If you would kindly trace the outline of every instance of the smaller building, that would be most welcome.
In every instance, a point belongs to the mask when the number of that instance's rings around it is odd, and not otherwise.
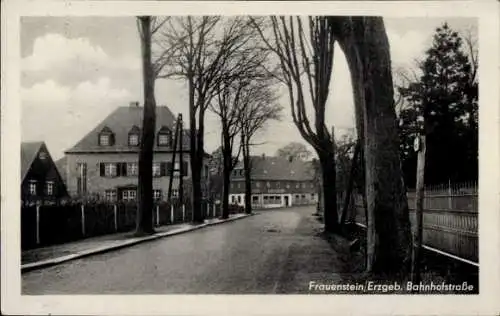
[[[258,208],[267,208],[288,207],[296,205],[302,205],[315,204],[318,200],[317,187],[314,180],[314,171],[312,163],[296,159],[277,157],[255,156],[251,158],[251,164],[252,206]],[[244,205],[245,193],[245,184],[243,163],[239,163],[233,171],[231,177],[230,192],[229,199],[232,204]]]
[[[61,176],[44,142],[25,142],[21,144],[21,198],[24,203],[34,203],[38,202],[45,203],[52,203],[62,198],[68,197],[68,192]]]

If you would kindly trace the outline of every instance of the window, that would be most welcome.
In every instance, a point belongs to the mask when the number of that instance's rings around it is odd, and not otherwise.
[[[280,182],[276,182],[276,188],[279,189],[280,187]]]
[[[240,189],[241,188],[241,184],[239,181],[237,184],[237,188]]]
[[[299,195],[295,195],[295,198],[298,199],[299,199]]]
[[[117,196],[116,191],[117,190],[106,190],[105,193],[105,198],[106,200],[111,202],[116,201]]]
[[[300,189],[300,184],[298,182],[296,185],[297,190],[299,187]]]
[[[46,184],[46,195],[49,196],[53,195],[53,188],[54,184],[53,181],[47,181]]]
[[[270,188],[271,186],[270,182],[267,182],[266,184],[267,188]]]
[[[127,175],[130,176],[137,176],[138,174],[138,164],[134,162],[130,163],[127,163]]]
[[[160,163],[153,163],[153,176],[155,177],[159,177],[161,174],[161,170],[160,166],[161,167]]]
[[[123,190],[122,193],[122,199],[125,201],[131,201],[136,199],[136,190]]]
[[[158,134],[157,143],[158,141],[158,146],[171,146],[172,140],[172,135],[171,130],[164,126],[159,130]]]
[[[87,164],[85,163],[77,163],[77,168],[78,172],[77,179],[77,192],[80,196],[80,194],[85,194],[87,190]],[[101,174],[102,177],[105,174]]]
[[[37,194],[37,190],[36,181],[30,181],[29,186],[29,191],[30,195],[35,195]]]
[[[288,182],[286,185],[287,190],[288,189],[290,188],[290,184]]]
[[[304,199],[305,199],[305,195],[301,195],[301,198]]]
[[[110,144],[110,136],[108,135],[100,135],[100,145],[103,146],[109,146]]]
[[[252,199],[253,203],[257,203],[258,201],[258,197],[259,196],[256,195],[252,196]]]
[[[172,197],[177,198],[179,197],[179,190],[177,188],[173,188],[172,191]]]
[[[260,188],[260,182],[256,182],[255,184],[256,188]]]
[[[104,127],[99,134],[98,138],[98,142],[100,146],[110,146],[114,145],[114,135],[112,131],[108,127]]]
[[[230,183],[230,188],[233,189],[234,189],[234,184],[232,183]]]
[[[238,199],[238,203],[241,203],[241,196],[238,196],[237,199]]]
[[[232,203],[235,203],[235,197],[234,194],[231,198]]]
[[[131,133],[130,135],[129,133],[129,141],[128,139],[129,146],[138,146],[139,144],[139,135],[135,133]]]
[[[314,199],[315,198],[315,194],[313,193],[311,193],[311,198]]]
[[[104,166],[104,175],[107,177],[112,177],[117,176],[117,167],[115,163],[105,163]]]
[[[302,188],[305,189],[306,187],[306,183],[302,183]]]
[[[312,182],[310,185],[311,188],[314,188],[314,184]]]
[[[156,200],[160,200],[162,196],[162,191],[160,190],[153,190],[153,199]]]

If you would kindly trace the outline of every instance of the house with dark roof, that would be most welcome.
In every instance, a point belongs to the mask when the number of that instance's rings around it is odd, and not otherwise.
[[[138,168],[138,161],[141,136],[143,109],[137,102],[133,102],[128,106],[119,107],[100,122],[76,144],[65,152],[66,181],[69,193],[73,196],[79,197],[92,195],[112,201],[123,200],[135,200],[137,196]],[[183,164],[183,176],[187,181],[191,176],[189,157],[189,130],[183,130],[182,144],[178,144],[177,153],[182,150],[183,162],[177,154],[175,165],[172,164],[174,135],[175,130],[176,118],[167,106],[156,106],[156,125],[153,164],[152,172],[153,176],[154,199],[166,201],[169,183],[170,173],[173,167],[174,176],[172,191],[174,198],[178,193],[180,163]],[[208,166],[204,167],[202,177],[202,182],[207,178]]]
[[[57,169],[45,143],[43,142],[25,142],[21,144],[21,200],[26,203],[35,202],[55,202],[60,199],[68,196],[67,190],[62,178]]]
[[[299,159],[295,159],[278,157],[267,157],[265,155],[251,157],[251,167],[252,205],[258,208],[288,207],[296,205],[316,204],[318,200],[317,187],[315,183],[314,169],[311,162],[303,161]],[[230,203],[244,205],[245,188],[243,164],[239,163],[232,172],[230,188]]]

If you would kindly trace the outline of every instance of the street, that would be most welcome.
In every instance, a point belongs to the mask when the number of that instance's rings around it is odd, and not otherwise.
[[[309,281],[333,282],[341,280],[342,272],[348,272],[347,259],[333,249],[327,241],[318,235],[322,226],[313,215],[314,211],[313,206],[264,211],[259,211],[257,215],[241,220],[140,244],[132,247],[76,260],[56,266],[22,274],[22,294],[165,294],[169,293],[192,294],[223,294],[308,293]]]

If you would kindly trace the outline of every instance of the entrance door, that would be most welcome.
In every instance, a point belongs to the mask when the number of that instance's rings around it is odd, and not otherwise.
[[[285,207],[289,207],[289,196],[284,196],[285,206]]]

